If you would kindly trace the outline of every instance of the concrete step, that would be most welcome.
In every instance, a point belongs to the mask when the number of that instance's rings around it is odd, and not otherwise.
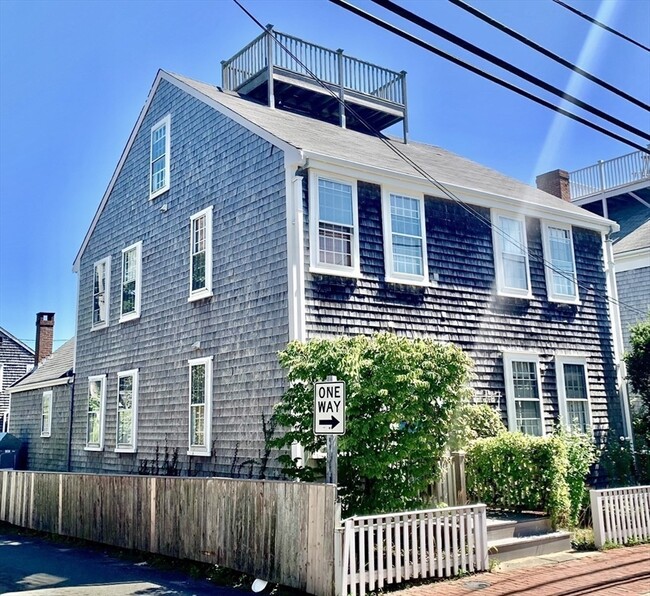
[[[499,562],[510,561],[526,557],[546,555],[556,553],[563,552],[571,550],[571,538],[569,532],[559,531],[542,534],[516,537],[509,537],[498,539],[488,539],[488,550],[490,560],[495,560]]]
[[[514,515],[513,518],[501,519],[487,518],[487,531],[488,541],[519,537],[532,536],[552,532],[552,526],[549,518],[545,516],[534,516]]]

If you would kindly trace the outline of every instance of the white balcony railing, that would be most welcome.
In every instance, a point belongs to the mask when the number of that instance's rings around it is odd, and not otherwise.
[[[638,151],[620,157],[605,161],[599,161],[597,164],[569,173],[571,201],[573,201],[590,196],[650,179],[650,155],[642,151]]]

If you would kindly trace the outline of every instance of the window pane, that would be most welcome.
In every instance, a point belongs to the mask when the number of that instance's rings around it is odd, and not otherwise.
[[[421,239],[397,235],[393,235],[393,241],[392,245],[393,251],[393,267],[396,272],[417,275],[423,275],[422,243]]]
[[[527,262],[525,250],[524,230],[522,221],[502,216],[498,219],[500,228],[499,235],[501,246],[501,259],[503,271],[503,282],[505,287],[515,289],[524,290],[528,290],[527,267]]]
[[[88,432],[87,443],[90,445],[98,445],[100,437],[99,424],[99,414],[95,412],[88,412]]]
[[[155,160],[165,154],[166,126],[162,126],[152,132],[152,160]]]
[[[123,253],[122,282],[122,314],[127,314],[136,311],[136,288],[137,266],[137,250],[135,248]]]
[[[205,404],[205,365],[196,365],[191,368],[191,378],[190,401],[191,404]]]
[[[129,409],[132,407],[132,403],[133,377],[129,376],[124,377],[120,377],[119,381],[118,398],[118,408],[123,409]]]
[[[539,399],[537,379],[535,362],[519,361],[514,361],[512,364],[513,375],[514,395],[516,399]]]
[[[419,200],[397,195],[390,195],[393,262],[393,268],[395,272],[416,275],[423,275],[423,250],[422,231]]]
[[[552,277],[553,293],[566,296],[576,296],[576,290],[574,282],[574,270],[572,254],[571,237],[569,230],[565,229],[549,227],[548,234],[550,255],[548,257],[553,268]]]
[[[567,400],[567,414],[569,419],[568,421],[572,428],[575,428],[582,432],[587,432],[588,428],[588,404],[587,400]]]
[[[540,410],[540,406],[539,401],[517,401],[515,405],[517,430],[525,434],[537,436],[541,436],[542,432]]]
[[[122,410],[118,412],[117,435],[117,446],[132,446],[132,410]]]
[[[320,222],[319,231],[319,262],[329,264],[345,266],[352,266],[352,228],[343,227]]]
[[[500,226],[502,234],[501,234],[503,250],[504,254],[519,255],[523,256],[524,252],[523,247],[524,243],[523,238],[523,227],[521,221],[501,216],[499,219]]]
[[[205,262],[206,255],[205,252],[200,252],[192,256],[192,283],[191,287],[192,291],[202,289],[206,287]]]
[[[565,390],[567,399],[582,399],[587,400],[588,396],[587,395],[585,373],[584,366],[579,364],[564,364],[564,372]]]
[[[151,190],[153,192],[165,186],[165,158],[164,156],[153,162],[152,161]]]
[[[93,303],[93,325],[105,322],[106,320],[106,300],[105,296],[106,284],[106,262],[102,262],[95,265],[94,278]]]
[[[206,216],[204,215],[193,220],[192,225],[192,253],[194,254],[205,251],[206,227]]]
[[[352,187],[349,185],[335,182],[327,180],[319,179],[319,221],[353,227]]]
[[[391,209],[391,221],[393,233],[410,235],[412,236],[421,237],[421,229],[419,200],[397,195],[390,195]]]
[[[190,430],[191,442],[192,446],[205,446],[205,405],[192,405],[190,413],[191,418],[190,423],[191,428]]]

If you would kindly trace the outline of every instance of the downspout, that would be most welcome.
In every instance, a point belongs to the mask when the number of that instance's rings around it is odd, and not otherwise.
[[[614,361],[616,368],[617,378],[616,382],[623,415],[624,433],[629,439],[632,450],[634,450],[634,441],[632,429],[629,401],[627,390],[625,364],[623,358],[624,351],[622,329],[618,304],[618,298],[612,242],[611,230],[607,235],[603,234],[603,254],[607,286],[607,295],[612,332],[614,352]]]
[[[73,423],[74,401],[75,379],[74,372],[72,376],[72,381],[70,385],[70,401],[69,418],[68,441],[67,459],[67,463],[66,472],[71,472],[72,442]]]

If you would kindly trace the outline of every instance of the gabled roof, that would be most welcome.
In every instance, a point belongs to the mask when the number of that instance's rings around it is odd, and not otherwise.
[[[0,327],[0,334],[2,334],[15,343],[31,355],[35,355],[34,350],[8,332],[4,328]]]
[[[310,160],[335,162],[346,167],[377,172],[425,184],[429,183],[407,163],[398,157],[378,138],[280,109],[273,109],[232,92],[225,92],[215,86],[175,74],[159,71],[111,180],[75,260],[74,271],[78,270],[81,257],[115,183],[157,89],[161,81],[167,81],[250,130],[292,156],[289,162],[304,165]],[[538,216],[569,217],[587,227],[605,231],[618,228],[617,224],[512,178],[438,147],[414,142],[404,145],[401,141],[395,140],[401,151],[441,183],[470,195],[482,194],[492,200],[502,199],[513,208],[520,208]]]
[[[609,199],[608,204],[609,217],[619,223],[620,231],[613,236],[614,246],[613,245],[614,254],[619,254],[637,250],[650,248],[650,208],[629,195],[625,195],[620,197]]]
[[[29,373],[16,383],[9,388],[9,393],[15,393],[52,385],[67,383],[72,378],[74,361],[75,345],[75,338],[71,338],[51,355]]]

